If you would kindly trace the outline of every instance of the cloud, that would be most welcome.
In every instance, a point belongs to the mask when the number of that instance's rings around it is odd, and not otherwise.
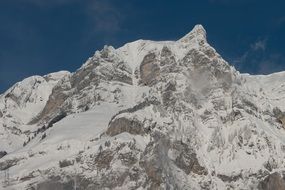
[[[109,34],[115,33],[121,30],[121,24],[123,20],[123,14],[111,1],[107,0],[94,0],[96,1],[91,1],[91,2],[87,8],[87,13],[90,19],[93,21],[94,25],[94,29],[98,32],[105,32]]]
[[[249,47],[241,56],[231,59],[231,63],[233,63],[237,69],[241,71],[241,72],[245,72],[244,71],[256,74],[269,74],[271,73],[280,71],[285,70],[285,56],[279,53],[273,52],[268,52],[266,48],[267,46],[267,39],[261,39],[263,40],[258,40],[255,42],[249,45]]]
[[[106,35],[113,34],[121,30],[121,25],[124,19],[124,15],[127,13],[121,7],[119,8],[115,1],[109,0],[17,0],[17,1],[28,5],[32,5],[36,6],[40,8],[52,8],[60,6],[66,6],[72,4],[77,4],[83,7],[83,11],[89,21],[91,21],[90,25],[93,25],[93,30],[89,33],[106,33]]]
[[[281,54],[275,53],[270,55],[264,59],[260,61],[258,68],[258,72],[264,74],[269,74],[274,72],[283,71],[285,70],[285,57]]]
[[[252,57],[253,54],[257,54],[255,52],[260,50],[265,51],[266,47],[267,40],[265,39],[262,40],[258,40],[255,42],[249,45],[248,51],[247,49],[241,56],[237,57],[236,56],[233,60],[232,58],[232,63],[236,65],[239,68],[243,67],[243,64],[250,58],[248,57]]]
[[[265,51],[267,43],[267,39],[262,39],[264,40],[259,40],[252,44],[250,46],[253,51],[259,51],[260,50]]]
[[[285,16],[284,16],[280,18],[279,18],[277,22],[278,25],[282,25],[285,24]]]

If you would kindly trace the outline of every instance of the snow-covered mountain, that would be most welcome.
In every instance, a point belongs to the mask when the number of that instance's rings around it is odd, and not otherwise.
[[[90,58],[75,73],[63,72],[54,73],[44,76],[33,76],[16,84],[0,96],[0,156],[1,184],[3,189],[67,189],[203,189],[285,189],[285,102],[285,72],[255,76],[247,74],[241,74],[230,65],[207,43],[205,29],[200,25],[196,25],[192,31],[177,41],[159,41],[139,40],[125,45],[117,49],[107,45]]]

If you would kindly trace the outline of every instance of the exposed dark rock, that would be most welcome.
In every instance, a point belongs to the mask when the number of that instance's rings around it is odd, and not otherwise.
[[[140,75],[141,79],[140,83],[144,84],[145,85],[150,86],[154,85],[157,81],[159,77],[160,73],[160,69],[156,59],[156,57],[155,53],[151,53],[147,55],[146,55],[143,60],[140,66]]]
[[[284,116],[280,118],[279,119],[279,120],[282,124],[284,129],[285,127],[285,116]]]
[[[46,131],[47,129],[52,127],[53,125],[61,120],[67,116],[67,113],[63,111],[59,111],[61,112],[57,112],[59,113],[51,119],[47,124],[48,125],[45,125],[40,128],[39,127],[35,133],[35,136]],[[45,132],[41,137],[41,141],[42,140],[47,136]],[[30,142],[30,137],[29,139],[26,143],[25,141],[24,143],[23,147],[24,146],[28,143]]]
[[[110,126],[110,124],[116,116],[117,116],[123,113],[133,113],[137,111],[142,109],[151,105],[160,105],[160,102],[156,101],[149,101],[147,100],[138,104],[133,107],[126,109],[120,111],[113,116],[112,117],[109,124]]]
[[[46,137],[46,133],[44,133],[41,138],[41,140],[45,139]]]
[[[47,103],[45,107],[41,113],[35,118],[31,121],[30,120],[29,124],[33,124],[37,123],[42,120],[49,120],[50,115],[51,115],[60,111],[61,108],[62,110],[62,106],[69,95],[66,93],[65,92],[66,88],[65,90],[62,86],[58,85],[53,90],[52,94],[51,94]]]
[[[164,77],[166,81],[167,79],[167,75],[168,77],[169,73],[177,73],[179,70],[180,69],[177,64],[176,60],[174,56],[169,48],[165,46],[162,50],[161,52],[160,65],[161,66],[160,70],[160,74],[162,78]]]
[[[51,180],[50,181],[46,181],[41,183],[37,185],[35,189],[38,190],[53,190],[51,189],[56,190],[69,190],[74,189],[74,186],[73,181],[69,181],[64,183],[65,182]]]
[[[260,170],[262,169],[258,170],[258,172],[256,173],[249,174],[249,177],[253,177],[259,180],[260,180],[265,177],[271,174],[266,170]]]
[[[33,174],[33,173],[34,172],[30,173],[27,175],[20,178],[21,181],[28,181],[35,177]]]
[[[64,111],[61,112],[56,116],[52,119],[50,120],[47,126],[47,128],[49,128],[53,126],[53,124],[57,123],[58,122],[67,116],[66,112],[62,112]]]
[[[19,97],[15,96],[15,94],[13,94],[13,90],[15,89],[12,90],[8,93],[5,95],[5,99],[9,99],[8,98],[10,99],[19,105],[20,105]]]
[[[137,162],[137,158],[135,154],[134,156],[134,153],[130,152],[122,154],[119,154],[119,157],[118,157],[124,165],[125,165],[129,167],[133,165]]]
[[[285,114],[277,107],[276,106],[273,110],[273,113],[274,117],[279,118],[283,116]]]
[[[70,166],[74,164],[74,161],[70,160],[61,160],[63,161],[59,161],[59,167],[62,168]]]
[[[161,134],[157,133],[156,133],[154,134],[153,135],[153,141],[148,144],[139,163],[139,164],[144,170],[147,176],[147,180],[146,183],[151,185],[149,189],[153,190],[158,189],[159,189],[161,184],[165,185],[166,189],[180,189],[178,180],[179,181],[173,173],[171,166],[172,162],[169,158],[167,154],[170,146],[170,141]]]
[[[228,122],[229,121],[233,122],[234,121],[238,120],[238,119],[242,118],[242,112],[241,114],[240,110],[233,110],[233,111],[229,113],[226,117],[221,117],[221,119],[223,122],[224,123]]]
[[[189,173],[192,172],[199,175],[207,175],[208,173],[205,167],[201,166],[197,158],[197,156],[195,152],[189,147],[190,146],[181,142],[175,142],[172,148],[178,151],[179,153],[179,154],[175,161],[176,166],[181,169],[187,174],[191,174]]]
[[[133,119],[129,120],[131,119],[126,118],[122,117],[124,118],[119,118],[114,120],[110,123],[109,127],[106,132],[107,135],[114,136],[124,132],[127,132],[134,135],[144,135],[145,133],[144,128],[142,123],[137,120]]]
[[[92,181],[93,180],[80,175],[70,175],[66,176],[63,173],[62,176],[50,176],[49,179],[48,179],[37,184],[31,184],[29,188],[29,190],[52,190],[50,189],[57,190],[71,190],[75,189],[75,178],[76,180],[76,190],[88,190],[99,189],[97,188],[96,187],[96,182]],[[65,176],[66,177],[64,179],[63,176]]]
[[[182,63],[186,66],[188,66],[190,62],[194,67],[194,69],[202,68],[208,65],[209,67],[210,65],[208,64],[211,64],[211,60],[206,56],[202,53],[195,49],[191,49],[188,53],[183,59]]]
[[[261,190],[285,190],[285,182],[284,180],[279,173],[275,172],[275,173],[269,175],[263,180],[258,184],[258,189]]]
[[[114,80],[125,83],[132,85],[133,83],[132,78],[129,76],[127,76],[123,74],[119,75],[115,75],[115,76]]]
[[[97,82],[94,84],[97,85],[100,81],[100,80],[99,76],[96,76],[92,71],[99,65],[99,61],[94,60],[91,64],[87,66],[82,69],[80,69],[74,73],[70,79],[71,87],[76,89],[78,92],[88,86],[93,81]],[[89,76],[88,77],[88,78],[85,77]]]
[[[174,91],[176,91],[176,86],[175,82],[169,82],[166,86],[165,90],[163,92],[162,96],[163,104],[167,106],[174,105],[175,103]]]
[[[109,150],[104,150],[102,151],[97,155],[95,159],[95,163],[96,165],[99,170],[106,169],[110,168],[110,164],[114,157],[114,152],[113,152]]]
[[[276,118],[278,122],[282,124],[285,129],[285,113],[280,110],[279,108],[275,107],[273,110],[273,114],[275,118]]]
[[[212,58],[216,56],[216,51],[211,47],[205,47],[207,48],[202,51],[210,58]]]
[[[214,107],[214,109],[218,111],[219,110],[224,110],[225,108],[225,102],[221,97],[220,99],[216,99],[212,101],[212,103]]]
[[[0,151],[0,159],[6,155],[7,155],[7,152],[5,151]]]
[[[158,189],[161,183],[163,183],[162,174],[163,170],[158,166],[156,165],[156,161],[155,159],[151,159],[151,160],[143,162],[140,162],[141,166],[144,168],[146,173],[148,177],[151,182],[151,189]]]
[[[16,158],[14,159],[6,160],[2,162],[0,160],[0,170],[5,170],[13,166],[18,165],[16,164],[24,158]]]
[[[166,46],[164,46],[161,51],[161,57],[168,57],[172,56],[172,53],[170,49]]]
[[[92,189],[89,190],[98,189],[122,189],[124,188],[120,188],[124,183],[127,177],[128,177],[128,173],[127,171],[123,172],[111,172],[113,171],[109,172],[108,171],[107,175],[102,175],[98,180],[97,178],[95,182],[93,181],[94,184]]]
[[[237,175],[229,176],[221,174],[217,174],[217,177],[221,179],[222,181],[227,182],[234,182],[242,178],[241,174]]]
[[[202,52],[195,49],[191,49],[188,53],[181,61],[181,65],[185,66],[189,68],[190,66],[190,75],[189,73],[190,78],[198,84],[200,84],[196,86],[202,90],[210,90],[206,88],[211,84],[211,89],[219,87],[225,90],[228,90],[231,86],[234,80],[233,74],[231,70],[231,68],[227,63],[222,61],[217,58],[212,59],[212,55],[208,56],[203,53]]]
[[[141,169],[136,166],[132,167],[129,173],[130,180],[133,181],[138,181],[140,177],[141,173],[140,175],[141,171],[142,173]]]
[[[111,81],[118,81],[124,83],[126,83],[132,85],[132,81],[131,72],[128,68],[127,70],[126,64],[123,62],[116,63],[116,61],[111,68],[107,65],[101,66],[101,67],[98,71],[100,74],[100,80]]]
[[[262,165],[267,169],[267,170],[271,172],[278,167],[278,164],[276,160],[272,157],[268,159],[269,160]],[[268,147],[272,147],[271,146],[267,138],[265,139],[266,141],[269,145]]]
[[[250,101],[245,99],[242,99],[243,105],[247,107],[251,110],[256,112],[258,109],[256,105]]]

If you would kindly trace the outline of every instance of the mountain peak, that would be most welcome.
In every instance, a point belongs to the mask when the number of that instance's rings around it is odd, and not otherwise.
[[[64,71],[43,76],[34,76],[16,84],[0,97],[0,171],[4,171],[6,178],[0,178],[0,189],[61,189],[72,186],[76,189],[148,189],[227,189],[231,187],[238,190],[251,188],[264,190],[271,189],[283,190],[285,186],[285,144],[284,140],[285,134],[285,73],[263,76],[242,75],[227,63],[206,41],[206,33],[202,25],[196,25],[191,32],[178,41],[163,41],[139,40],[115,49],[111,46],[106,46],[86,61],[82,67],[73,73]]]
[[[195,25],[193,29],[187,34],[178,41],[182,42],[187,43],[193,40],[194,39],[200,40],[202,41],[206,41],[206,31],[202,25],[200,24],[196,24],[198,25]]]

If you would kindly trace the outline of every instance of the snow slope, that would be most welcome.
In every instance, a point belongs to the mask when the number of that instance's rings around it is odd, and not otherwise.
[[[26,135],[22,133],[29,133],[29,126],[26,126],[34,117],[42,111],[46,104],[48,100],[53,88],[57,83],[62,78],[69,75],[71,73],[64,71],[60,71],[62,72],[52,73],[42,77],[40,76],[33,76],[23,80],[23,81],[17,83],[0,96],[0,122],[2,127],[0,127],[0,149],[5,150],[9,152],[17,148],[22,146],[26,136]]]

